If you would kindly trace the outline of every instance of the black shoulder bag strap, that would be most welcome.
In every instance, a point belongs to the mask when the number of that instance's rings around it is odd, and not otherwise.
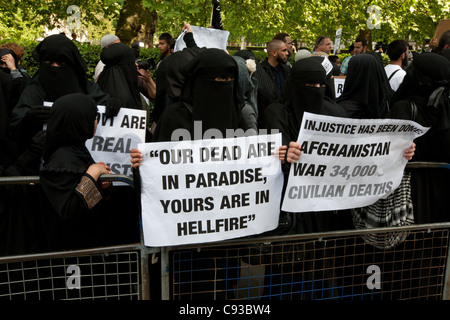
[[[416,121],[417,115],[417,107],[414,101],[410,100],[409,100],[411,107],[411,120],[418,122]]]
[[[388,81],[390,81],[395,74],[396,73],[401,69],[398,69],[396,70],[389,76]]]

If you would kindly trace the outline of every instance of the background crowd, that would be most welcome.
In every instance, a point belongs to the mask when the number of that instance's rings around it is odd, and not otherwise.
[[[350,56],[340,62],[331,52],[333,43],[327,35],[318,37],[313,51],[295,49],[288,34],[276,34],[267,44],[267,58],[260,62],[250,50],[239,50],[232,55],[223,50],[197,46],[190,25],[183,26],[186,49],[174,52],[175,40],[167,33],[159,37],[160,61],[153,67],[151,61],[139,61],[139,47],[126,45],[115,35],[106,35],[101,42],[102,51],[93,81],[87,79],[85,62],[74,42],[63,35],[51,35],[35,46],[34,54],[38,57],[39,69],[32,77],[21,67],[17,52],[5,46],[0,49],[1,62],[0,83],[0,139],[2,147],[0,170],[2,176],[41,175],[41,186],[2,186],[0,206],[0,255],[8,255],[139,242],[139,192],[98,182],[100,175],[111,172],[105,163],[95,163],[84,143],[95,134],[98,119],[96,105],[106,105],[105,117],[115,117],[121,108],[146,109],[150,100],[154,104],[145,141],[168,141],[180,138],[172,135],[178,128],[186,129],[194,137],[194,123],[202,120],[202,130],[215,129],[224,135],[227,129],[252,129],[256,135],[259,129],[278,129],[282,134],[283,146],[280,150],[280,160],[286,175],[290,164],[302,154],[296,141],[304,112],[359,119],[399,118],[414,121],[431,129],[404,153],[407,160],[450,163],[450,30],[444,33],[434,51],[412,56],[405,41],[396,39],[386,47],[390,63],[385,65],[380,52],[369,51],[366,39],[355,39]],[[415,223],[449,221],[444,197],[449,189],[447,171],[423,170],[412,177]],[[333,211],[298,215],[280,212],[280,225],[272,234],[298,233],[347,229],[353,227],[351,213]],[[346,77],[342,94],[336,99],[333,77]],[[135,148],[130,155],[137,178],[142,155]],[[54,104],[51,108],[45,106],[46,101]]]

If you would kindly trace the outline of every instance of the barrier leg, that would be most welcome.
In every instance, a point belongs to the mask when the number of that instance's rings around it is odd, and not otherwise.
[[[162,249],[161,247],[161,299],[164,300],[169,300],[170,298],[169,281],[169,251],[167,248],[163,247]]]
[[[445,266],[444,282],[443,293],[442,300],[450,300],[450,245],[449,247],[447,256],[446,267]]]

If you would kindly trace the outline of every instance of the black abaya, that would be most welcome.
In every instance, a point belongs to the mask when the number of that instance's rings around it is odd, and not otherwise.
[[[416,152],[411,162],[417,161],[450,163],[450,105],[449,94],[450,72],[450,61],[436,53],[425,53],[415,57],[412,64],[408,68],[404,80],[394,96],[394,103],[387,117],[394,118],[413,120],[425,127],[430,127],[428,132],[415,140],[416,146]],[[450,221],[447,199],[450,189],[450,172],[446,169],[413,169],[411,179],[415,223],[423,223],[446,222]],[[416,118],[412,118],[412,100],[417,107]],[[441,99],[432,99],[433,93]]]
[[[345,110],[326,95],[327,74],[319,58],[309,57],[295,62],[286,81],[281,101],[268,106],[264,112],[262,118],[263,128],[270,129],[279,129],[283,137],[283,144],[288,145],[290,141],[297,141],[304,112],[343,117],[347,116]],[[287,285],[292,286],[300,291],[299,299],[312,299],[314,295],[313,287],[322,293],[322,298],[333,296],[333,289],[326,289],[336,287],[334,269],[328,268],[323,273],[315,272],[308,261],[313,261],[315,257],[310,255],[317,251],[309,250],[310,243],[305,245],[309,247],[300,254],[296,252],[296,247],[292,246],[292,252],[287,251],[279,254],[286,261],[292,259],[292,263],[280,265],[272,265],[267,268],[266,284],[274,295],[282,297],[280,289]],[[299,234],[348,229],[351,225],[350,215],[345,212],[328,211],[316,212],[288,212],[280,211],[279,227],[267,233],[268,235],[289,234]],[[290,167],[288,163],[283,166],[283,170],[285,178],[283,190],[284,194]]]
[[[43,245],[39,238],[42,233],[42,228],[39,217],[36,213],[35,206],[38,199],[38,186],[9,184],[0,186],[0,256],[19,255],[36,253],[44,250]],[[10,177],[21,176],[29,174],[28,168],[32,162],[39,161],[39,153],[33,152],[39,150],[39,146],[33,144],[31,148],[22,153],[8,133],[8,104],[5,99],[11,87],[12,79],[6,74],[0,71],[0,144],[2,148],[0,155],[0,175],[4,177]]]
[[[85,144],[86,140],[92,137],[94,133],[94,123],[96,119],[97,107],[94,100],[82,94],[72,94],[57,99],[52,107],[44,150],[44,166],[41,172],[41,183],[44,194],[42,204],[43,222],[46,229],[49,249],[53,251],[74,249],[99,246],[105,243],[106,212],[101,212],[101,204],[96,205],[91,209],[86,198],[81,195],[77,187],[85,176],[86,171],[94,162]],[[99,192],[99,188],[94,180],[92,190]]]

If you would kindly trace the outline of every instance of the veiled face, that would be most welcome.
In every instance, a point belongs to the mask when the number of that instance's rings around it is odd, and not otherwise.
[[[43,62],[51,66],[56,67],[61,67],[65,65],[66,65],[66,63],[62,61],[54,61],[46,60]]]
[[[233,77],[229,76],[222,76],[218,77],[215,77],[214,80],[217,81],[232,81],[233,79]]]

